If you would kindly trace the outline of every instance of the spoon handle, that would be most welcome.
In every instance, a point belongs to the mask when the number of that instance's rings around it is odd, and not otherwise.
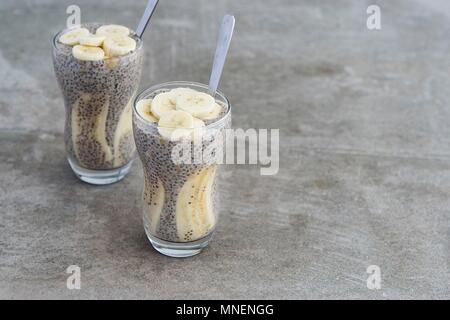
[[[222,72],[227,54],[230,44],[234,28],[235,22],[235,18],[231,15],[225,15],[220,28],[218,40],[214,57],[213,65],[209,82],[208,90],[211,95],[214,96],[217,90]]]
[[[142,36],[155,9],[158,3],[158,0],[149,0],[145,9],[143,16],[142,16],[136,29],[136,33],[139,38],[142,38]]]

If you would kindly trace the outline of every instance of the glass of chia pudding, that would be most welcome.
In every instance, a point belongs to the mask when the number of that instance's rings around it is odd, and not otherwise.
[[[188,257],[199,253],[210,241],[217,224],[218,214],[218,202],[217,185],[220,175],[220,165],[223,161],[223,147],[225,130],[231,126],[231,107],[225,95],[218,91],[214,98],[208,94],[208,86],[199,83],[178,81],[156,85],[143,91],[135,99],[133,115],[133,130],[137,151],[142,163],[144,180],[142,199],[144,229],[153,247],[162,254],[174,257]]]
[[[143,58],[143,49],[142,42],[131,29],[118,25],[107,25],[96,23],[90,23],[63,30],[53,37],[53,60],[55,73],[64,98],[66,112],[64,137],[68,161],[76,176],[86,182],[99,185],[113,183],[122,179],[130,169],[135,151],[132,129],[132,102],[137,90],[140,78]]]

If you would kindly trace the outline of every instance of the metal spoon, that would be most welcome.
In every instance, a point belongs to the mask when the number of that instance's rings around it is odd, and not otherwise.
[[[158,0],[149,0],[145,9],[143,16],[142,16],[136,29],[136,33],[139,38],[142,38],[142,36],[153,13],[158,3]]]
[[[211,74],[208,87],[209,94],[214,97],[217,90],[222,72],[227,54],[230,44],[235,24],[235,20],[234,16],[230,15],[225,15],[222,21],[221,25],[213,63]]]

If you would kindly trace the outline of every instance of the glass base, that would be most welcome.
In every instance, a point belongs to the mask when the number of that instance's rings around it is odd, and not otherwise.
[[[78,165],[69,157],[68,160],[70,166],[72,170],[79,179],[87,183],[95,185],[105,185],[114,183],[119,181],[123,179],[130,170],[133,161],[131,161],[127,164],[119,168],[108,170],[92,170],[81,167]]]
[[[212,233],[198,240],[190,242],[178,243],[166,241],[155,237],[149,234],[148,230],[144,227],[147,237],[155,250],[156,250],[160,253],[169,257],[182,258],[194,256],[200,253],[209,243],[212,238]]]

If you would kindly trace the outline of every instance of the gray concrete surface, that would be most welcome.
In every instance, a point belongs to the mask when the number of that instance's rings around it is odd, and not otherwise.
[[[256,166],[233,166],[224,185],[221,219],[214,242],[200,256],[179,261],[154,252],[145,238],[139,214],[139,195],[142,185],[139,162],[124,181],[107,187],[94,187],[77,181],[66,164],[62,134],[64,110],[51,65],[50,37],[65,24],[65,8],[74,1],[23,1],[1,0],[0,9],[0,298],[193,298],[288,298],[449,299],[450,122],[450,21],[449,1],[293,1],[163,0],[145,36],[147,50],[141,87],[170,80],[207,81],[218,25],[223,13],[234,13],[237,19],[236,32],[221,84],[234,106],[234,127],[280,128],[281,168],[277,176],[261,177]],[[82,21],[107,21],[134,26],[146,1],[75,1],[82,8]],[[369,32],[366,27],[366,7],[374,2],[382,7],[382,30]],[[72,264],[82,267],[82,290],[67,290],[65,269]],[[367,266],[379,265],[383,282],[380,291],[366,288]]]

